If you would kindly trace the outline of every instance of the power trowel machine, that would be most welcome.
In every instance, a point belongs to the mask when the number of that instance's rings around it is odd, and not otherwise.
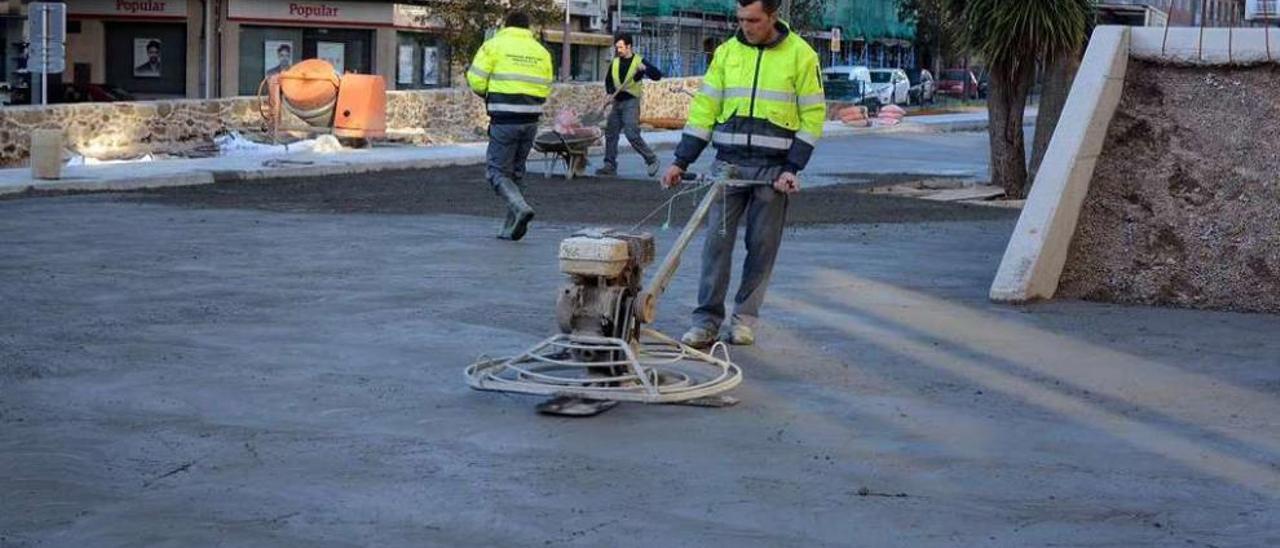
[[[704,178],[686,174],[686,180],[708,190],[647,285],[642,283],[643,270],[655,259],[655,238],[647,232],[601,229],[579,232],[559,243],[559,269],[570,278],[557,297],[556,317],[561,331],[516,356],[481,360],[465,370],[471,388],[551,396],[537,408],[547,414],[589,416],[608,410],[621,401],[682,404],[721,407],[735,404],[738,400],[723,394],[743,381],[740,368],[730,361],[726,345],[720,342],[705,350],[689,347],[651,328],[656,316],[658,303],[680,263],[680,259],[713,204],[726,187],[768,184],[760,181]]]

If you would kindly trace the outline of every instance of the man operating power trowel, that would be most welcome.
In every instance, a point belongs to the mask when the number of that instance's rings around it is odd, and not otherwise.
[[[754,344],[754,328],[781,241],[789,194],[799,191],[798,173],[805,167],[822,132],[826,109],[817,53],[778,19],[779,0],[738,0],[737,16],[740,28],[733,38],[718,47],[705,75],[703,86],[691,104],[686,127],[672,164],[661,179],[664,187],[676,185],[709,142],[716,145],[715,175],[723,178],[765,181],[773,184],[725,187],[725,199],[716,203],[707,224],[698,297],[690,328],[680,340],[693,348],[713,344],[725,318],[725,299],[731,272],[731,261],[739,220],[746,214],[745,242],[747,254],[729,328],[723,339],[734,345]]]
[[[529,16],[522,12],[513,12],[506,16],[503,28],[479,49],[467,73],[467,80],[471,89],[485,100],[490,122],[487,152],[486,180],[505,201],[508,209],[505,223],[498,236],[502,239],[521,240],[534,213],[521,192],[521,182],[526,170],[528,155],[533,145],[545,101],[550,94],[553,74],[550,54],[534,37],[529,28]]]

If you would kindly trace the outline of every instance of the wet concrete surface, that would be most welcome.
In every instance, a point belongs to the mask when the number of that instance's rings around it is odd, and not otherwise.
[[[497,217],[441,214],[424,198],[391,215],[347,197],[325,204],[320,186],[288,183],[268,191],[245,187],[0,201],[0,539],[2,546],[236,545],[629,546],[1263,546],[1280,544],[1280,317],[1069,302],[1020,307],[994,306],[984,297],[1015,220],[921,215],[912,222],[854,222],[856,210],[788,229],[755,347],[733,349],[747,376],[733,409],[625,405],[592,420],[536,416],[531,397],[475,392],[466,387],[461,369],[480,355],[514,353],[552,332],[555,291],[562,281],[554,259],[557,243],[583,222],[548,212],[522,243],[496,241]],[[575,213],[616,225],[662,200],[654,186],[610,181]],[[660,307],[659,329],[678,335],[694,302],[697,243]],[[534,185],[535,200],[547,199],[582,187]],[[496,197],[461,179],[482,206],[496,213]],[[676,232],[651,225],[664,251]]]
[[[425,171],[406,171],[329,177],[274,180],[269,183],[249,182],[152,189],[120,195],[121,200],[205,208],[246,208],[285,212],[422,214],[457,214],[500,218],[506,209],[485,181],[482,167],[457,167]],[[666,191],[654,181],[612,178],[567,179],[527,176],[526,198],[537,212],[537,220],[564,223],[620,225],[682,223],[703,195],[695,186]],[[888,185],[925,178],[914,174],[847,174],[840,177],[844,184],[831,184],[808,188],[793,197],[788,210],[788,221],[791,225],[1015,219],[1018,211],[970,204],[950,204],[865,193],[867,185]],[[672,199],[669,209],[662,206]]]

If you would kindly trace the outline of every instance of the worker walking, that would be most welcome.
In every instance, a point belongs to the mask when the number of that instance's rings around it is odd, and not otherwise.
[[[665,188],[678,184],[688,166],[696,160],[708,143],[714,143],[718,153],[712,170],[724,178],[758,180],[764,185],[725,188],[725,199],[716,201],[706,231],[697,306],[692,316],[692,326],[681,341],[693,347],[713,344],[725,319],[725,299],[730,279],[732,254],[740,219],[745,214],[745,245],[747,253],[728,331],[722,338],[732,344],[753,345],[755,326],[782,238],[789,195],[799,190],[798,174],[806,165],[822,132],[826,109],[817,53],[778,19],[779,0],[737,0],[738,33],[716,49],[701,89],[691,104],[687,124],[672,165],[661,180]]]
[[[486,172],[486,180],[505,201],[508,208],[506,219],[498,238],[520,241],[535,213],[524,199],[522,182],[529,153],[533,145],[540,117],[553,80],[550,54],[534,37],[529,28],[529,15],[518,11],[506,15],[503,28],[481,46],[467,73],[467,82],[471,89],[485,100],[490,120]]]
[[[604,166],[595,173],[599,175],[616,175],[619,134],[625,134],[632,147],[645,160],[650,178],[660,169],[657,156],[643,139],[639,126],[643,88],[643,79],[660,80],[662,75],[658,68],[645,62],[642,56],[635,53],[633,47],[633,37],[627,33],[620,33],[615,36],[615,55],[605,79],[606,92],[611,96],[613,105],[608,117],[606,127],[606,144]]]

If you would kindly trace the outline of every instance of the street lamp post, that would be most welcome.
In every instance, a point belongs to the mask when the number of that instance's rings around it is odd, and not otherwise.
[[[562,41],[560,80],[567,83],[570,79],[570,73],[569,66],[571,62],[570,49],[570,0],[564,0],[565,4],[565,14]]]

